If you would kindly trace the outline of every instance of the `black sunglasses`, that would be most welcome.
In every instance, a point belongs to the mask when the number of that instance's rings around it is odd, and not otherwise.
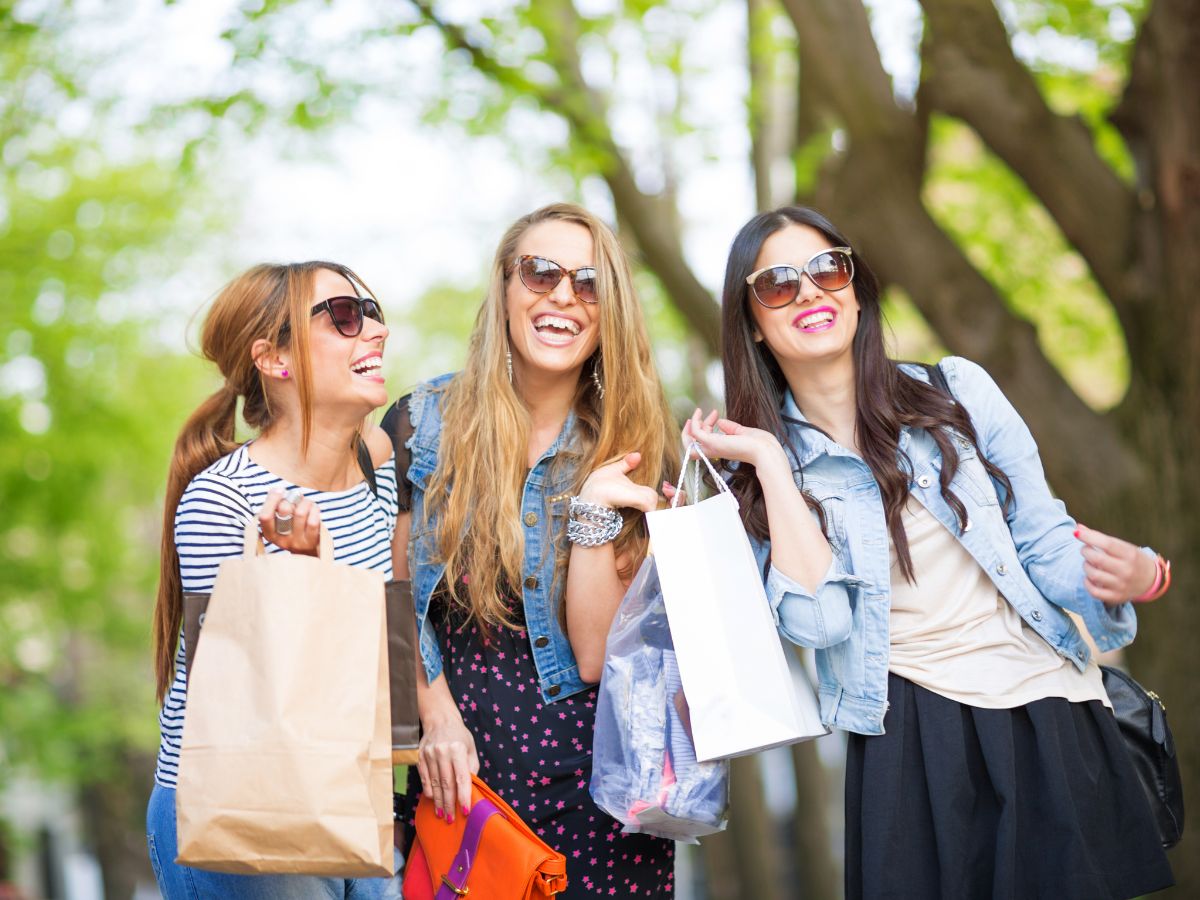
[[[523,255],[505,273],[506,278],[516,269],[524,286],[535,293],[550,293],[556,288],[563,278],[567,277],[575,296],[581,301],[587,303],[596,303],[598,299],[596,292],[596,272],[594,267],[584,267],[574,270],[567,270],[559,264],[543,257],[531,255]]]
[[[757,270],[746,278],[755,298],[761,305],[772,309],[785,307],[793,302],[799,294],[802,277],[806,274],[819,289],[830,291],[836,291],[847,287],[853,279],[854,271],[851,247],[839,247],[817,253],[801,266],[785,265],[774,265]]]
[[[346,337],[357,337],[363,330],[365,317],[384,325],[384,318],[380,307],[374,299],[354,296],[337,296],[325,300],[313,306],[310,315],[315,316],[323,312],[328,312],[335,327],[340,334]]]

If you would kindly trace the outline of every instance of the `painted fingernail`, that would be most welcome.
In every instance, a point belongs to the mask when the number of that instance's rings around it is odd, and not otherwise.
[[[436,813],[437,817],[442,818],[444,814],[442,809],[440,808],[436,808]]]
[[[448,813],[447,814],[446,818],[447,824],[453,824],[454,820],[454,818],[452,814]]]
[[[1078,539],[1080,538],[1080,531],[1077,527],[1074,532],[1074,536],[1077,540]]]
[[[469,815],[470,810],[468,806],[463,804],[462,808],[462,812],[464,816]]]

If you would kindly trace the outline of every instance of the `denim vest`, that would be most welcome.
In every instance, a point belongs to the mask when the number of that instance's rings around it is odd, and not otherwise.
[[[1131,603],[1108,608],[1090,595],[1084,585],[1082,543],[1074,537],[1075,523],[1047,486],[1035,441],[1022,419],[982,367],[954,356],[940,363],[951,391],[970,416],[978,436],[980,451],[1006,474],[1012,484],[1014,501],[1007,513],[975,447],[962,435],[954,434],[960,464],[950,487],[968,510],[965,529],[940,494],[941,454],[927,430],[904,428],[899,443],[901,465],[911,462],[909,487],[913,497],[948,529],[984,570],[1002,596],[1049,646],[1083,670],[1090,658],[1090,648],[1065,610],[1078,613],[1101,650],[1115,649],[1133,641],[1137,623]],[[881,734],[887,705],[887,680],[890,645],[890,540],[878,485],[864,461],[808,425],[789,391],[783,407],[797,484],[821,503],[834,560],[822,582],[811,592],[769,565],[770,542],[752,542],[766,577],[768,596],[782,632],[795,643],[815,648],[822,719],[827,724],[863,734]],[[924,368],[903,365],[903,371],[928,382]]]
[[[565,524],[574,472],[563,464],[552,471],[552,461],[573,437],[575,414],[571,412],[558,436],[525,477],[520,514],[525,531],[524,576],[520,586],[530,649],[538,673],[540,694],[545,703],[560,700],[592,687],[580,678],[571,646],[559,623],[558,611],[565,594],[565,573],[557,571],[556,554],[565,536]],[[436,521],[425,521],[426,488],[437,466],[443,420],[441,404],[452,375],[444,375],[419,385],[411,396],[409,407],[414,432],[409,445],[413,455],[408,477],[412,485],[412,537],[409,544],[409,560],[422,660],[430,684],[443,672],[443,660],[428,616],[431,598],[443,580],[445,565],[437,560]]]

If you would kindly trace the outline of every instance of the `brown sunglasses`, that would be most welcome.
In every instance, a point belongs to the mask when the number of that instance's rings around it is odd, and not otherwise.
[[[569,270],[551,260],[535,255],[522,255],[505,273],[506,278],[516,269],[522,282],[531,291],[541,294],[550,293],[556,288],[563,278],[567,277],[576,298],[585,303],[595,303],[599,301],[596,291],[596,269],[590,266]]]

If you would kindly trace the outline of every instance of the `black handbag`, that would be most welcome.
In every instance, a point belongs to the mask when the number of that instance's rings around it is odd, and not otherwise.
[[[1155,693],[1147,691],[1127,673],[1109,666],[1101,666],[1104,687],[1113,706],[1114,714],[1135,769],[1144,789],[1157,825],[1162,846],[1168,848],[1175,846],[1181,838],[1184,824],[1183,789],[1173,736],[1167,722],[1165,707]]]

